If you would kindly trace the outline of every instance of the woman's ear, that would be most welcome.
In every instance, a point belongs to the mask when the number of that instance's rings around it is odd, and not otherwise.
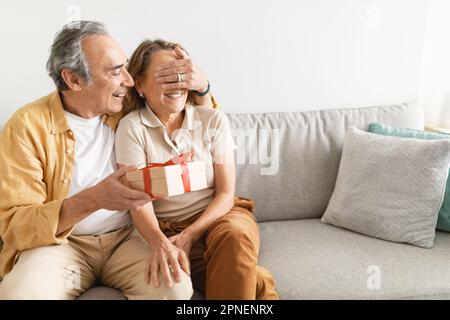
[[[142,80],[140,77],[137,77],[135,80],[135,87],[137,91],[139,94],[143,93],[143,89]]]
[[[82,83],[81,79],[73,70],[67,69],[63,69],[61,72],[61,76],[69,89],[75,91],[80,91],[82,88]]]

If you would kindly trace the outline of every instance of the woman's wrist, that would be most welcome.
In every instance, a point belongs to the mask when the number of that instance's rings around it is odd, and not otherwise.
[[[182,236],[187,238],[190,242],[194,242],[200,238],[201,236],[201,234],[193,228],[195,228],[195,226],[196,225],[192,224],[181,232],[181,234]]]
[[[194,92],[197,96],[202,97],[208,94],[210,90],[210,85],[209,80],[206,85],[202,88],[199,90],[195,90]]]
[[[147,241],[148,243],[151,247],[155,247],[162,243],[162,242],[169,241],[165,234],[159,230],[156,230],[150,234],[148,234],[144,237]]]

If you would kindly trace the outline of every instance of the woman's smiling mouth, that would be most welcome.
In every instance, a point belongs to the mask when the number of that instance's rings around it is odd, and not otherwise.
[[[164,96],[166,96],[166,97],[175,99],[180,97],[184,94],[180,92],[176,93],[165,93]]]

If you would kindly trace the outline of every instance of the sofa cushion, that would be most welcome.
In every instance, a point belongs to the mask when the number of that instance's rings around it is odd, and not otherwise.
[[[97,286],[91,288],[87,290],[81,295],[76,299],[81,300],[126,300],[126,298],[121,291],[110,287],[102,286]],[[192,296],[191,300],[202,300],[203,298],[202,294],[198,291],[194,291],[193,298]]]
[[[377,123],[369,124],[369,132],[377,133],[378,134],[396,136],[408,138],[425,139],[450,139],[450,135],[448,134],[425,131],[417,130],[406,128],[400,128],[392,127]],[[436,228],[440,230],[446,231],[450,231],[450,179],[447,178],[446,190],[443,202],[439,212],[438,217]]]
[[[78,300],[126,300],[126,298],[122,293],[121,291],[110,287],[104,286],[97,286],[91,288],[87,290],[81,295],[78,298]]]
[[[260,264],[272,271],[276,281],[276,287],[282,299],[450,299],[450,233],[437,231],[433,248],[429,249],[372,238],[350,231],[321,223],[319,219],[308,219],[298,220],[260,223],[261,242]],[[378,267],[381,274],[379,289],[373,285],[370,277],[375,275]]]
[[[355,128],[350,128],[345,141],[336,186],[325,213],[321,221],[379,238],[399,242],[404,242],[427,248],[432,247],[435,231],[437,216],[442,204],[450,162],[450,140],[430,140],[408,139],[390,136],[386,136],[365,132]]]
[[[238,195],[254,198],[256,202],[256,215],[259,221],[265,221],[322,217],[334,188],[346,131],[351,125],[367,131],[369,123],[380,122],[395,126],[424,129],[423,110],[414,104],[402,104],[377,107],[304,112],[251,114],[228,114],[238,148],[236,152],[237,172],[236,190]]]

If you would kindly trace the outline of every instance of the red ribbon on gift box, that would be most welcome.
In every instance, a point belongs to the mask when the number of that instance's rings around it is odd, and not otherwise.
[[[151,183],[150,170],[151,168],[168,166],[171,165],[181,165],[182,173],[182,179],[185,192],[190,192],[191,188],[189,175],[189,171],[187,163],[192,161],[193,156],[193,152],[192,151],[184,153],[177,156],[164,163],[149,163],[146,167],[141,169],[143,173],[144,185],[144,190],[153,197],[155,197],[151,192]]]

